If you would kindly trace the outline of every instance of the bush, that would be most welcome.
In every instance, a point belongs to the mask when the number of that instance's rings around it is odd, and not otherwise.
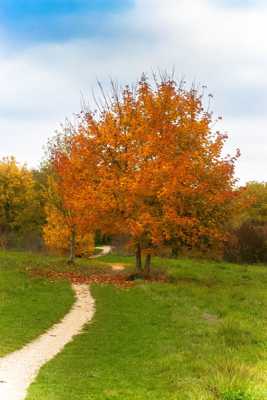
[[[256,221],[250,220],[243,223],[239,228],[234,231],[226,244],[225,249],[225,259],[232,262],[255,263],[263,263],[267,262],[267,223]]]

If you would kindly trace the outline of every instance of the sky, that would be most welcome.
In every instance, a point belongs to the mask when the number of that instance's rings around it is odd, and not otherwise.
[[[175,70],[176,80],[185,79],[190,87],[193,82],[200,87],[207,86],[207,94],[213,94],[211,107],[214,111],[214,117],[223,116],[222,121],[215,125],[216,130],[228,133],[229,137],[224,154],[233,154],[238,147],[242,152],[235,172],[241,184],[252,180],[267,181],[267,19],[267,5],[265,0],[53,0],[1,0],[0,9],[0,157],[14,155],[21,164],[25,162],[31,167],[37,167],[42,159],[47,141],[67,118],[72,119],[74,114],[80,111],[83,99],[90,104],[98,79],[106,86],[111,78],[122,84],[135,83],[143,72],[150,74],[152,70]]]

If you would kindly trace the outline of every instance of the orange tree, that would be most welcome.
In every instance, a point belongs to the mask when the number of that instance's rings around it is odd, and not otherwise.
[[[148,274],[150,270],[151,256],[158,247],[176,241],[191,247],[199,243],[209,247],[222,242],[225,237],[227,222],[234,210],[233,203],[235,192],[234,164],[238,156],[224,158],[221,154],[226,137],[218,132],[213,133],[211,129],[212,115],[204,110],[201,97],[196,90],[186,90],[171,80],[161,80],[152,86],[144,76],[133,91],[127,86],[122,91],[114,90],[110,101],[106,98],[100,113],[82,113],[79,127],[72,137],[67,154],[57,149],[54,165],[63,184],[65,201],[71,203],[76,215],[83,211],[83,220],[89,217],[101,231],[111,234],[124,234],[129,236],[136,252],[136,269],[142,271],[142,251],[146,254],[145,269]],[[70,189],[75,185],[75,193]]]
[[[94,166],[97,164],[95,160],[94,153],[90,147],[90,142],[86,141],[87,147],[82,146],[82,138],[73,127],[68,128],[51,140],[49,144],[49,157],[47,171],[47,177],[46,210],[47,222],[43,230],[44,240],[48,247],[63,251],[69,248],[69,262],[73,263],[76,255],[89,254],[93,248],[93,233],[95,229],[95,212],[93,206],[96,202],[95,193],[93,186],[89,184]],[[91,161],[89,161],[89,153],[91,157]],[[86,160],[86,168],[84,163]]]

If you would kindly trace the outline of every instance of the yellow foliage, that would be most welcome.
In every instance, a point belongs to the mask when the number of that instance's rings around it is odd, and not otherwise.
[[[71,226],[69,226],[63,213],[62,213],[54,207],[50,205],[46,206],[47,222],[43,229],[43,236],[46,246],[50,249],[54,250],[60,254],[64,254],[68,252],[70,246],[71,234]],[[77,232],[76,237],[76,256],[89,256],[93,253],[94,247],[94,237],[92,233],[85,233]]]
[[[38,204],[37,196],[35,191],[33,175],[25,166],[19,166],[14,158],[5,158],[0,161],[0,218],[1,234],[5,235],[6,234],[13,231],[17,233],[24,231],[34,225],[36,217],[36,211]]]

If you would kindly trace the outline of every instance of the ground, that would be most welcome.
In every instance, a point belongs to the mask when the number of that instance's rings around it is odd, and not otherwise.
[[[40,279],[29,279],[26,268],[30,268],[31,255],[22,253],[14,253],[0,252],[0,353],[0,357],[8,353],[20,348],[26,343],[37,337],[64,316],[71,306],[74,300],[73,293],[69,285],[66,281],[49,282],[48,280]],[[34,258],[37,264],[37,257]]]
[[[155,258],[153,266],[159,276],[165,270],[169,282],[147,282],[139,281],[133,286],[91,284],[91,292],[96,301],[96,313],[92,322],[54,359],[42,368],[36,380],[30,387],[27,400],[120,400],[155,400],[262,400],[267,398],[267,270],[266,266],[241,266],[222,263],[185,260],[171,260]],[[23,284],[17,284],[11,292],[11,298],[20,296],[24,299],[23,307],[29,315],[23,326],[31,326],[34,319],[36,329],[30,336],[36,336],[46,323],[48,327],[54,318],[70,306],[73,299],[67,283],[59,277],[54,283],[36,276],[33,271],[51,271],[89,277],[98,273],[107,274],[111,264],[123,264],[131,271],[133,258],[110,255],[94,260],[81,260],[71,271],[63,259],[14,253],[1,253],[1,276],[12,274],[12,278],[1,281],[1,293],[9,290],[11,283],[23,278]],[[1,332],[2,326],[7,326],[15,339],[17,326],[11,324],[13,309],[18,309],[16,316],[18,327],[23,317],[19,304],[12,307],[5,301],[5,311],[0,313],[0,335],[3,349],[9,331]],[[35,311],[31,298],[40,299],[49,291],[52,297],[55,290],[60,290],[60,301],[55,301],[52,317],[44,306],[48,302],[43,300],[44,305],[37,321]],[[29,335],[21,334],[19,343],[7,347],[6,352],[29,340]]]

